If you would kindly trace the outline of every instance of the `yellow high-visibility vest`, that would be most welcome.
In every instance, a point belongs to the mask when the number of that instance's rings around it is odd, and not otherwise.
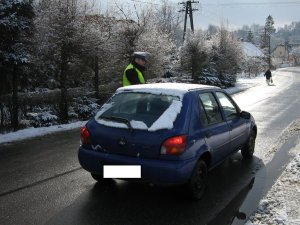
[[[127,79],[126,75],[126,71],[130,69],[134,69],[133,68],[137,71],[138,77],[139,80],[141,84],[144,84],[145,82],[142,72],[140,70],[133,66],[134,65],[130,63],[126,68],[124,71],[123,76],[123,86],[127,86],[132,85],[128,79]]]

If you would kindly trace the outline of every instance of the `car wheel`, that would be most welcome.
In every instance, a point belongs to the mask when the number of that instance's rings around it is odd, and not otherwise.
[[[206,188],[207,180],[207,166],[204,160],[199,160],[195,167],[189,182],[187,186],[188,188],[188,192],[191,197],[196,199],[200,199],[203,195]]]
[[[97,174],[91,173],[91,176],[99,183],[104,184],[108,184],[112,183],[113,179],[109,178],[103,178],[101,175]]]
[[[93,173],[91,173],[91,176],[97,181],[102,181],[104,179],[101,175]]]
[[[241,153],[244,159],[245,158],[252,158],[254,153],[255,144],[255,140],[256,136],[255,132],[252,131],[248,141],[246,145],[241,149]]]

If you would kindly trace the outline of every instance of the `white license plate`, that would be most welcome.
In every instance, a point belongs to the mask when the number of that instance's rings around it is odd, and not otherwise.
[[[103,168],[103,177],[106,178],[141,178],[141,166],[139,165],[104,165]]]

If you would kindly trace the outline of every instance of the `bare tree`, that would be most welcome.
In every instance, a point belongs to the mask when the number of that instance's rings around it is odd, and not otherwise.
[[[154,78],[163,76],[164,71],[165,67],[170,64],[171,56],[176,54],[177,49],[175,44],[173,40],[170,36],[170,34],[165,33],[159,30],[156,26],[156,24],[150,22],[146,28],[144,33],[142,34],[137,43],[137,49],[143,49],[143,51],[149,52],[151,55],[149,59],[148,66],[146,73],[147,78]]]
[[[117,20],[116,31],[116,36],[115,40],[116,46],[116,51],[118,52],[119,58],[123,58],[123,63],[127,63],[132,57],[134,51],[145,51],[150,53],[150,58],[148,64],[146,74],[147,79],[157,77],[163,76],[164,65],[166,65],[170,59],[169,55],[174,53],[176,51],[176,47],[170,33],[162,29],[157,22],[156,11],[151,8],[145,8],[138,11],[135,6],[135,10],[133,14],[127,13],[126,15],[125,12],[122,8],[119,9],[124,15],[122,20]]]
[[[300,47],[296,47],[298,48],[294,48],[291,52],[291,54],[294,58],[296,66],[297,65],[299,65],[300,63]]]
[[[116,6],[120,13],[121,17],[115,21],[115,25],[114,28],[116,32],[115,35],[115,43],[119,57],[124,60],[128,62],[132,56],[134,51],[136,51],[137,44],[140,37],[145,31],[149,21],[151,20],[151,11],[149,10],[142,9],[141,8],[139,12],[135,6],[134,8],[134,12],[130,11],[126,11],[120,6],[116,4]]]
[[[83,41],[82,39],[83,50],[82,48],[83,53],[81,57],[84,62],[93,70],[94,74],[94,85],[95,97],[99,100],[99,73],[101,70],[101,77],[103,81],[105,71],[109,65],[111,45],[110,44],[110,40],[112,33],[112,21],[115,20],[108,15],[98,14],[92,14],[90,15],[85,15],[83,23],[84,28],[82,33]]]
[[[157,8],[154,14],[155,22],[158,28],[163,32],[170,35],[171,38],[175,40],[178,44],[182,42],[182,30],[180,26],[182,23],[182,17],[180,13],[177,8],[178,6],[174,3],[173,3],[168,0],[161,0],[161,3]]]

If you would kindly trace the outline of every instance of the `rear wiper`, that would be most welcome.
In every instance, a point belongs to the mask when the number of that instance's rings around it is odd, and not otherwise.
[[[125,123],[128,127],[131,132],[133,132],[133,127],[131,125],[130,121],[128,119],[120,117],[112,116],[100,116],[99,119],[103,119],[108,120],[115,121],[123,123]]]

